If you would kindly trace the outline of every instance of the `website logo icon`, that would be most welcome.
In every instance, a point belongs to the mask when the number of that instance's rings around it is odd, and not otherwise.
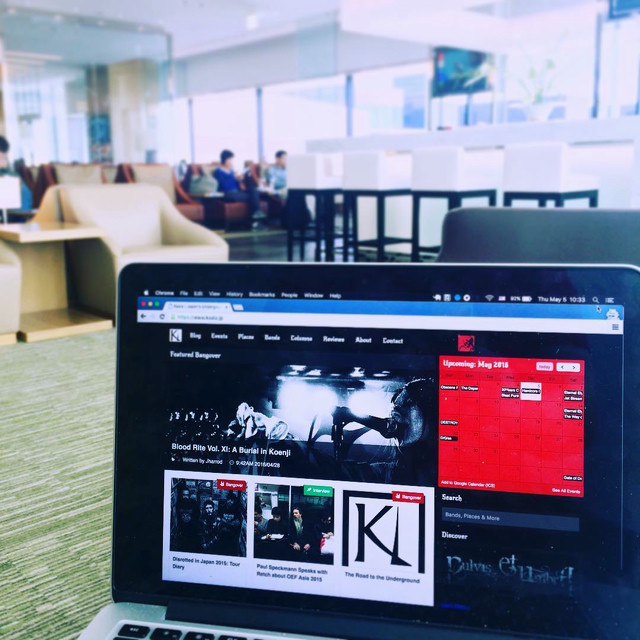
[[[458,335],[458,352],[475,352],[475,335]]]

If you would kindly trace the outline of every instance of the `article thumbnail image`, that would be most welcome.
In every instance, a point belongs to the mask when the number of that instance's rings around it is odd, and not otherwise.
[[[334,533],[334,500],[332,488],[324,487],[318,490],[314,487],[278,485],[258,484],[256,488],[254,512],[254,554],[256,558],[325,564],[333,564],[335,540]],[[332,495],[316,495],[318,492]]]
[[[250,372],[229,367],[214,375],[216,403],[208,408],[177,409],[169,413],[167,435],[173,463],[198,464],[208,458],[217,458],[219,472],[338,479],[365,482],[431,485],[436,481],[437,389],[435,377],[426,371],[414,372],[385,370],[363,367],[340,368],[291,364],[283,366],[260,365]]]
[[[240,557],[246,557],[246,521],[247,503],[245,491],[219,490],[214,481],[173,478],[171,485],[171,518],[170,549],[174,551]]]

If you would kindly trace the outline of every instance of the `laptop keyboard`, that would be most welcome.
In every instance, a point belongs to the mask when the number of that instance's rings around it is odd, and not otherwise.
[[[260,640],[253,636],[226,635],[200,631],[191,631],[165,627],[151,627],[139,624],[131,623],[127,623],[120,628],[113,640],[129,640],[141,638],[151,640]]]

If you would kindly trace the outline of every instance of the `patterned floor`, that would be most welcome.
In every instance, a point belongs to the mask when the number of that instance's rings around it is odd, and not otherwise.
[[[0,584],[0,636],[5,640],[72,640],[102,606],[110,601],[110,561],[115,359],[115,330],[35,344],[20,344],[0,349]]]

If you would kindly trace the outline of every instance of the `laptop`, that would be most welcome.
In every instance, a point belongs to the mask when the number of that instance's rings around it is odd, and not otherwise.
[[[640,275],[633,267],[237,264],[142,264],[125,267],[119,281],[117,399],[112,586],[113,600],[80,636],[81,640],[147,639],[212,640],[439,638],[554,638],[636,640],[640,637],[639,405]]]

